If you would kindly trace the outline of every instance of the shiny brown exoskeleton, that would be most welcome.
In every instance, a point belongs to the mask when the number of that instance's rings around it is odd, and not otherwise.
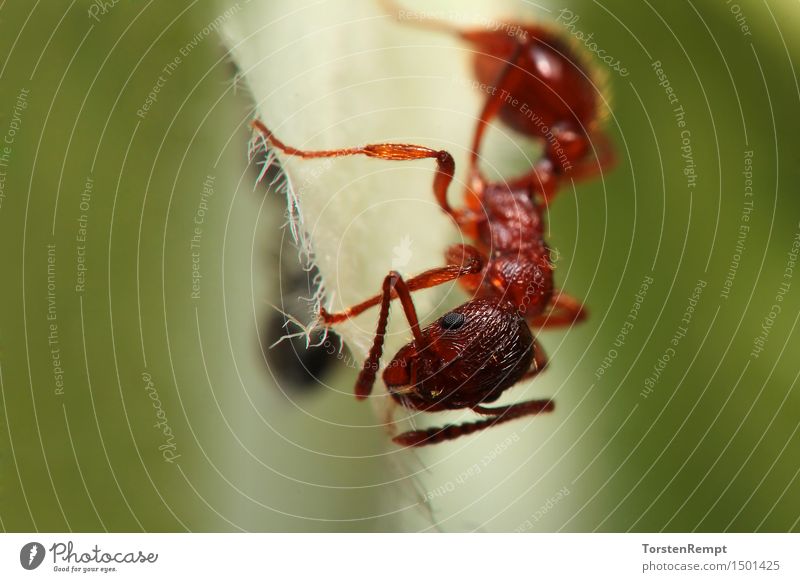
[[[522,180],[537,180],[537,189],[545,198],[555,194],[560,180],[569,177],[576,180],[592,177],[615,163],[613,149],[600,127],[607,110],[602,94],[605,84],[604,77],[589,61],[582,47],[553,25],[493,21],[490,28],[460,29],[449,22],[404,9],[394,0],[378,0],[388,14],[404,25],[411,25],[458,37],[473,48],[473,70],[482,90],[489,94],[475,132],[472,147],[472,166],[476,164],[483,135],[489,121],[496,116],[517,131],[541,141],[545,154]]]
[[[477,43],[500,64],[494,84],[527,95],[540,118],[551,124],[569,152],[568,161],[584,164],[580,171],[571,171],[550,157],[557,149],[551,144],[529,173],[508,182],[488,182],[477,166],[479,148],[486,124],[497,115],[525,132],[495,93],[487,100],[475,132],[464,208],[451,208],[446,197],[456,167],[449,152],[408,144],[376,144],[336,150],[303,151],[284,144],[258,119],[252,123],[265,143],[297,157],[317,158],[359,155],[395,161],[431,158],[438,164],[432,187],[439,206],[451,216],[474,245],[453,245],[446,251],[446,266],[430,270],[407,280],[394,270],[386,276],[380,293],[338,313],[320,312],[320,322],[329,327],[379,305],[380,310],[374,342],[356,382],[355,394],[360,400],[371,394],[382,354],[391,300],[399,297],[414,339],[399,351],[384,370],[383,379],[392,398],[401,405],[414,410],[430,412],[468,408],[485,418],[472,422],[405,432],[392,438],[398,445],[417,446],[437,443],[524,416],[552,411],[553,400],[533,400],[504,406],[486,407],[521,379],[534,376],[544,368],[547,357],[529,329],[570,325],[586,316],[580,303],[555,288],[549,250],[544,238],[544,210],[563,179],[589,176],[585,158],[590,144],[586,126],[597,112],[586,95],[573,95],[569,92],[590,90],[579,79],[583,71],[560,63],[557,76],[534,82],[527,79],[546,69],[541,42],[532,36],[498,38],[497,32],[465,33],[461,36]],[[457,280],[474,297],[425,328],[420,327],[411,292]],[[492,74],[480,58],[475,61],[479,76]],[[547,91],[562,90],[560,106]]]

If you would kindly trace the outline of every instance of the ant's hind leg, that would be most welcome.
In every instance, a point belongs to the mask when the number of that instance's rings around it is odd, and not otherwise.
[[[533,318],[530,322],[532,326],[542,328],[563,327],[579,322],[585,319],[588,314],[582,304],[574,298],[559,290],[555,290],[548,309],[548,312]]]
[[[472,181],[477,181],[478,185],[483,181],[478,166],[480,148],[487,128],[491,120],[497,116],[500,110],[506,102],[507,97],[522,78],[523,70],[521,64],[524,49],[529,43],[520,39],[516,43],[515,50],[500,73],[494,85],[492,94],[485,102],[478,121],[476,125],[471,148],[470,164],[469,173]]]
[[[512,405],[494,408],[490,409],[478,406],[473,408],[474,412],[492,416],[481,421],[463,423],[458,425],[446,425],[442,427],[434,427],[426,429],[405,432],[393,438],[394,443],[405,446],[422,446],[434,444],[477,432],[490,427],[526,416],[550,412],[554,409],[554,402],[550,400],[531,400]]]
[[[418,350],[427,348],[427,342],[421,331],[418,318],[411,294],[414,289],[430,287],[482,269],[482,261],[479,253],[475,250],[476,255],[468,265],[451,266],[440,269],[433,269],[406,282],[398,272],[392,271],[385,277],[381,293],[377,299],[381,306],[373,344],[370,350],[356,381],[355,394],[358,399],[366,398],[371,392],[375,381],[383,348],[388,321],[390,304],[394,296],[399,297]],[[339,314],[329,314],[321,310],[320,316],[326,324],[335,323],[339,317],[347,318],[371,305],[372,299]],[[465,252],[472,247],[465,247]]]

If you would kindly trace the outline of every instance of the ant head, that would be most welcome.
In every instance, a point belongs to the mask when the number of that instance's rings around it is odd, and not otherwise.
[[[386,368],[383,375],[384,381],[393,397],[417,408],[435,409],[463,407],[493,400],[504,390],[514,384],[530,367],[533,357],[533,337],[528,326],[511,302],[497,299],[473,299],[446,314],[420,332],[425,342],[421,348],[415,340],[402,348]]]

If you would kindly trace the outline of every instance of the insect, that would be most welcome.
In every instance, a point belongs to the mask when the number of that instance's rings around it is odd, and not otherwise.
[[[487,124],[496,116],[513,120],[500,90],[488,97],[475,130],[463,207],[451,207],[447,192],[455,174],[455,161],[448,152],[411,144],[383,143],[332,150],[304,151],[283,143],[258,119],[252,124],[266,144],[292,156],[310,159],[360,155],[391,161],[434,159],[436,164],[432,190],[438,204],[473,243],[453,245],[445,253],[446,266],[426,271],[407,280],[397,271],[388,272],[379,293],[338,313],[320,309],[319,319],[326,327],[335,325],[378,305],[379,315],[374,340],[355,384],[355,398],[365,399],[373,389],[383,351],[391,301],[398,298],[414,339],[398,351],[384,369],[383,380],[393,401],[409,409],[431,412],[469,408],[482,417],[476,421],[404,432],[393,437],[395,443],[406,446],[421,446],[443,442],[518,418],[552,411],[555,403],[549,399],[531,400],[503,406],[488,406],[520,380],[536,376],[546,367],[547,357],[530,329],[566,326],[586,318],[582,304],[555,287],[549,249],[544,237],[544,212],[563,179],[592,175],[585,158],[590,144],[589,135],[569,107],[553,107],[554,100],[546,95],[536,112],[555,127],[556,145],[544,148],[544,155],[527,174],[509,181],[488,181],[478,167],[478,154]],[[529,34],[501,40],[489,31],[482,37],[476,32],[469,37],[479,39],[485,50],[499,65],[494,85],[529,97],[534,104],[550,85],[528,81],[544,69],[539,38]],[[426,327],[421,328],[412,297],[414,291],[439,285],[456,280],[473,297]],[[581,102],[570,90],[581,87],[575,77],[584,73],[561,62],[560,79],[569,101]],[[555,164],[558,147],[581,166],[571,169]],[[489,75],[489,65],[479,65],[475,62],[479,75]],[[515,128],[531,132],[531,127],[512,124]]]
[[[602,96],[606,81],[585,55],[582,47],[565,39],[562,31],[551,25],[493,21],[490,28],[460,29],[449,22],[402,9],[394,0],[379,0],[385,11],[403,25],[411,25],[452,35],[471,45],[474,52],[473,69],[477,82],[492,95],[486,102],[474,134],[470,164],[476,166],[484,132],[493,118],[498,117],[505,123],[524,135],[540,139],[545,154],[521,180],[536,179],[540,194],[547,198],[556,193],[560,180],[568,176],[575,181],[590,178],[615,164],[614,151],[601,128],[606,109]],[[593,143],[598,147],[597,156],[590,155]]]

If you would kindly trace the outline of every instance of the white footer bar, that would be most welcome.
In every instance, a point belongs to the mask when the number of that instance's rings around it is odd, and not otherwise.
[[[256,534],[0,534],[0,580],[191,580],[190,575],[210,579],[221,575],[230,580],[334,580],[391,582],[421,580],[443,582],[511,580],[753,580],[800,580],[800,534]]]

